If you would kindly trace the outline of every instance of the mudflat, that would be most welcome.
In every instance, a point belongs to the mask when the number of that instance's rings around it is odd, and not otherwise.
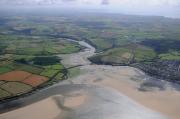
[[[179,109],[180,111],[180,104],[179,102],[180,98],[179,85],[157,79],[152,79],[141,71],[135,68],[130,67],[116,66],[96,65],[92,65],[86,58],[94,54],[95,49],[85,44],[88,49],[82,52],[69,55],[61,56],[63,58],[62,62],[68,67],[78,65],[84,65],[78,68],[84,73],[78,76],[59,83],[43,91],[38,94],[33,94],[40,96],[46,94],[50,95],[50,100],[49,98],[39,102],[17,110],[3,114],[0,117],[2,119],[6,118],[11,119],[14,115],[17,117],[21,117],[21,115],[34,114],[36,106],[43,104],[45,104],[40,106],[44,111],[48,111],[48,103],[52,106],[53,114],[39,112],[47,116],[43,118],[45,119],[49,116],[52,116],[48,118],[55,119],[63,119],[67,118],[72,119],[90,119],[94,118],[99,119],[112,119],[116,118],[135,119],[166,119],[166,117],[172,119],[178,119],[180,116]],[[55,98],[54,95],[62,95]],[[47,104],[42,103],[48,100]],[[34,97],[32,96],[28,97],[29,98]],[[52,98],[56,100],[52,101]]]

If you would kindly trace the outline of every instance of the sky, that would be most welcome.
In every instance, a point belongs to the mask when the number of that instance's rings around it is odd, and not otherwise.
[[[0,0],[0,8],[1,6],[3,7],[8,6],[15,7],[28,6],[26,7],[35,6],[44,6],[57,7],[61,8],[61,7],[82,9],[95,9],[107,12],[131,14],[148,15],[166,16],[169,17],[176,17],[180,18],[180,0]]]

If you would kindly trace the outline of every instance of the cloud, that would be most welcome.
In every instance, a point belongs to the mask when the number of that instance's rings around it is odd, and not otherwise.
[[[109,4],[109,0],[102,0],[101,4],[104,5],[108,5]]]
[[[74,2],[78,0],[76,0],[60,0],[63,2]]]
[[[36,6],[34,7],[41,6],[49,6],[53,8],[55,7],[62,8],[62,7],[67,8],[74,8],[93,9],[100,9],[101,11],[112,12],[117,12],[131,14],[141,14],[148,15],[146,14],[155,15],[161,15],[168,16],[172,15],[180,17],[180,0],[0,0],[0,8],[9,8],[6,6],[10,6],[10,8],[15,8],[15,6],[27,6],[31,8],[31,6]]]
[[[140,7],[157,6],[180,6],[180,0],[0,0],[0,5],[18,5],[28,5],[32,4],[43,5],[51,5],[64,4],[71,3],[75,5],[77,4],[86,5],[99,5],[99,6],[103,5],[116,6],[123,7],[127,6]]]
[[[41,4],[55,4],[59,2],[61,0],[1,0],[0,3],[0,4],[9,5],[25,5],[38,4],[36,5]]]
[[[127,5],[132,6],[179,6],[180,4],[180,0],[109,0],[109,3],[113,5],[122,5],[129,6]]]

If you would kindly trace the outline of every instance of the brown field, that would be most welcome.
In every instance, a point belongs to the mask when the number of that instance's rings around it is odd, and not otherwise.
[[[6,83],[2,85],[1,84],[1,88],[13,94],[14,95],[25,93],[33,89],[32,88],[32,87],[28,85],[18,82],[9,82],[7,83]]]
[[[48,80],[48,78],[41,76],[35,75],[33,75],[31,76],[26,79],[21,82],[23,82],[32,86],[35,87],[43,83]]]
[[[36,87],[48,80],[48,78],[43,76],[35,75],[32,74],[24,71],[13,71],[11,72],[5,73],[1,75],[0,76],[0,89],[1,87],[0,94],[0,98],[4,98],[9,96],[10,93],[12,95],[10,96],[26,93],[32,90],[33,87]],[[9,93],[9,94],[7,93],[8,91]]]
[[[23,80],[33,74],[27,72],[21,71],[13,71],[11,72],[10,72],[0,75],[0,80],[11,81],[19,81]]]

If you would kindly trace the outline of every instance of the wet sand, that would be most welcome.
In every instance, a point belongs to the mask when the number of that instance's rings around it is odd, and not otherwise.
[[[72,80],[72,82],[81,84],[82,83],[89,84],[89,83],[103,86],[107,86],[111,88],[115,89],[121,93],[122,93],[141,104],[151,109],[159,112],[163,114],[172,119],[179,119],[180,115],[179,111],[180,109],[180,86],[178,85],[177,84],[178,90],[174,87],[175,84],[167,82],[168,81],[158,81],[152,82],[156,85],[157,82],[165,88],[164,90],[160,90],[155,87],[148,87],[146,88],[151,88],[150,91],[142,91],[138,90],[146,78],[146,74],[138,69],[130,67],[113,66],[93,65],[89,65],[89,61],[85,58],[83,57],[94,55],[94,53],[95,49],[93,47],[89,46],[88,45],[89,51],[84,52],[73,55],[67,58],[72,60],[74,56],[76,59],[71,61],[63,60],[63,64],[74,65],[79,63],[81,64],[84,59],[83,64],[85,64],[85,66],[81,67],[81,70],[87,72],[87,74],[83,74],[77,78]]]
[[[52,119],[58,116],[61,112],[61,111],[56,104],[55,100],[53,98],[50,98],[46,99],[42,101],[35,103],[26,107],[21,108],[14,111],[13,111],[6,113],[0,115],[0,119]]]
[[[43,100],[39,102],[20,109],[2,114],[0,116],[1,119],[26,119],[26,115],[28,118],[43,119],[99,119],[153,119],[167,119],[167,118],[160,114],[156,112],[146,108],[127,97],[115,90],[114,89],[105,87],[87,84],[69,84],[67,85],[63,85],[56,87],[49,88],[49,89],[42,92],[39,92],[35,94],[30,97],[27,97],[23,99],[20,99],[19,102],[23,103],[23,101],[26,102],[29,100],[31,100],[35,99],[40,96],[47,95],[46,97],[48,97],[49,92],[54,92],[53,96],[50,96],[53,98],[46,98],[46,100]],[[52,100],[48,99],[53,99],[53,102]],[[60,94],[62,95],[57,95]]]
[[[87,72],[91,72],[90,74],[88,73],[80,76],[75,79],[71,80],[75,83],[79,83],[99,85],[112,88],[127,96],[141,104],[151,109],[161,113],[172,119],[179,119],[180,115],[179,111],[180,109],[180,92],[175,89],[175,88],[168,84],[164,84],[166,88],[165,90],[159,90],[155,88],[151,91],[143,91],[137,90],[144,81],[142,79],[138,79],[138,78],[145,77],[145,74],[139,70],[131,67],[116,67],[106,66],[102,66],[100,67],[95,65],[95,66],[82,67],[82,70],[86,70]],[[136,77],[136,81],[132,80]]]
[[[24,107],[16,110],[5,113],[0,115],[0,119],[54,119],[58,117],[58,119],[64,119],[61,117],[58,116],[60,115],[63,115],[64,111],[64,107],[66,109],[74,108],[84,104],[86,99],[87,99],[87,95],[83,94],[78,91],[79,92],[72,92],[69,96],[65,97],[61,95],[58,95],[52,96],[48,98],[35,103]]]
[[[66,99],[64,103],[64,106],[67,107],[71,108],[80,106],[80,105],[84,104],[86,99],[87,99],[87,96],[85,95],[81,95],[77,96],[74,96]]]
[[[142,92],[136,89],[138,88],[135,87],[139,86],[137,84],[129,83],[129,81],[106,80],[101,82],[103,85],[108,86],[117,90],[126,95],[132,99],[136,100],[139,103],[143,105],[156,111],[160,112],[168,117],[172,119],[179,119],[180,115],[179,111],[180,109],[180,92],[173,90],[158,91]]]

